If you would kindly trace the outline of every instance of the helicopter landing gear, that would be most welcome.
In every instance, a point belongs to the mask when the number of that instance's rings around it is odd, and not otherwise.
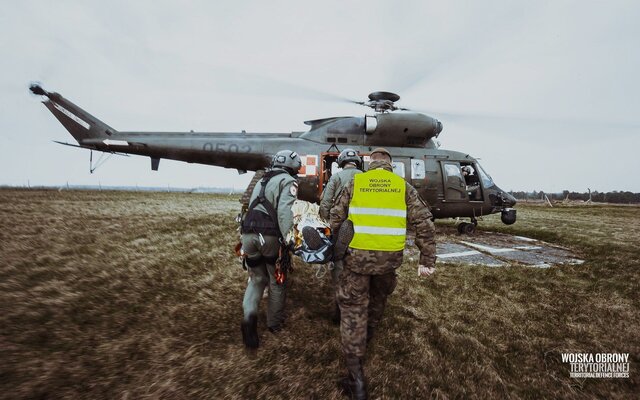
[[[475,218],[471,218],[471,223],[463,222],[458,225],[457,228],[459,234],[473,235],[475,232],[477,224],[477,219]]]

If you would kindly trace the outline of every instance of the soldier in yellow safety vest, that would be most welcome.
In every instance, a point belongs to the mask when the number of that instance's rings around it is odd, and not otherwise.
[[[362,172],[362,160],[358,154],[354,149],[347,148],[340,153],[337,159],[338,166],[343,169],[331,176],[322,194],[319,210],[319,216],[327,221],[330,217],[330,210],[335,200],[337,199],[344,188],[353,178],[353,176]],[[342,260],[334,260],[330,266],[332,282],[336,288],[343,266]],[[340,312],[336,298],[335,312],[332,321],[336,325],[340,323]]]
[[[350,184],[346,186],[330,212],[331,230],[337,233],[344,220],[349,219],[353,224],[354,235],[344,260],[344,268],[338,283],[337,297],[341,312],[341,323],[340,330],[348,374],[340,383],[344,392],[353,398],[364,399],[368,397],[362,364],[368,342],[371,338],[382,316],[387,298],[394,290],[397,282],[395,270],[401,265],[405,245],[407,224],[413,226],[416,232],[415,243],[421,252],[417,271],[420,276],[429,276],[435,272],[435,230],[428,206],[413,187],[402,178],[392,172],[391,155],[385,148],[379,148],[372,151],[368,171],[354,176]]]

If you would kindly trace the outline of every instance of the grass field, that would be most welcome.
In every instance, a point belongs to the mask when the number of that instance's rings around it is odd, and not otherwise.
[[[330,277],[317,278],[314,269],[298,261],[290,280],[287,328],[275,337],[266,330],[263,314],[260,319],[261,347],[256,355],[245,353],[240,336],[241,303],[247,277],[231,250],[237,239],[234,218],[239,208],[238,197],[204,194],[21,190],[0,190],[0,398],[175,399],[216,398],[342,398],[334,383],[343,372],[338,329],[330,323],[332,308]],[[481,222],[482,229],[525,235],[573,248],[587,262],[582,265],[542,269],[521,267],[493,268],[442,264],[433,279],[418,279],[413,261],[405,260],[396,292],[391,296],[382,326],[369,349],[365,368],[372,398],[630,398],[640,394],[640,207],[604,206],[545,207],[521,205],[517,224],[507,227],[494,215]],[[630,352],[630,379],[569,379],[569,366],[560,362],[561,352]]]

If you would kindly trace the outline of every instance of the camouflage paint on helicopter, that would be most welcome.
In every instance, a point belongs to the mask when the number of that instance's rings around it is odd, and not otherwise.
[[[282,149],[291,149],[303,156],[303,167],[299,175],[299,199],[318,202],[324,185],[336,168],[334,164],[341,149],[347,147],[357,150],[364,159],[366,168],[369,152],[376,147],[386,147],[393,156],[395,172],[410,182],[430,205],[435,218],[466,217],[471,218],[471,224],[464,223],[459,225],[460,232],[473,232],[479,216],[501,212],[504,224],[512,224],[516,221],[515,198],[499,188],[482,168],[476,159],[465,153],[439,149],[435,139],[443,129],[442,123],[432,117],[394,106],[400,96],[387,92],[375,92],[369,95],[369,101],[356,103],[373,108],[376,114],[363,117],[336,117],[306,121],[310,128],[307,132],[276,133],[217,132],[213,133],[179,132],[120,132],[110,127],[57,93],[46,91],[36,83],[29,88],[34,94],[46,97],[44,104],[77,141],[77,145],[61,143],[67,145],[105,152],[150,156],[152,169],[157,171],[160,159],[164,158],[236,169],[241,173],[261,170],[267,167],[273,154]]]

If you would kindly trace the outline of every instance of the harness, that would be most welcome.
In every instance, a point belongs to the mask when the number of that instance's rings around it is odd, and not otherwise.
[[[283,238],[279,228],[276,208],[273,205],[265,196],[265,190],[268,183],[272,178],[281,174],[287,174],[287,171],[281,170],[274,170],[266,173],[260,182],[261,186],[259,194],[250,204],[246,215],[243,221],[242,226],[241,233],[255,233],[270,236],[275,236]],[[261,203],[267,212],[266,214],[254,208]]]
[[[241,233],[252,233],[261,234],[267,236],[275,236],[279,238],[280,244],[279,252],[277,257],[273,259],[269,259],[262,257],[255,259],[245,259],[244,261],[248,267],[252,268],[264,262],[273,263],[275,266],[275,274],[276,282],[280,285],[284,284],[288,271],[292,269],[291,257],[288,248],[284,245],[284,241],[278,224],[277,211],[273,204],[265,197],[265,190],[268,183],[273,177],[282,174],[289,174],[284,170],[273,170],[266,173],[260,182],[261,186],[259,194],[250,204],[247,212],[242,224]],[[255,209],[258,204],[262,204],[268,214]]]

